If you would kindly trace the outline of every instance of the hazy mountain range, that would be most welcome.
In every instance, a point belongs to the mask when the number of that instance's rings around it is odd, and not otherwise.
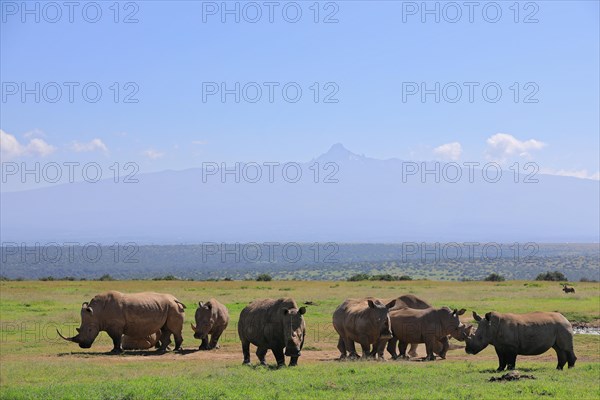
[[[301,163],[302,177],[295,184],[296,164],[290,166],[284,179],[281,165],[273,167],[273,182],[269,182],[268,166],[261,166],[262,176],[255,184],[256,165],[249,164],[237,183],[232,172],[224,176],[224,184],[219,171],[196,169],[140,174],[138,183],[114,183],[110,178],[93,184],[84,182],[0,194],[1,228],[2,242],[97,241],[103,243],[134,241],[140,243],[175,244],[179,243],[288,241],[311,242],[404,242],[409,241],[596,242],[600,240],[599,181],[536,174],[537,183],[523,183],[528,174],[516,175],[505,169],[499,182],[492,183],[496,170],[490,169],[486,181],[480,169],[471,170],[474,182],[469,182],[469,169],[460,163],[462,177],[452,184],[458,171],[455,164],[429,162],[425,165],[395,159],[379,160],[355,154],[338,144],[310,162]],[[406,174],[415,168],[432,170],[437,166],[440,170],[438,183],[434,174]]]

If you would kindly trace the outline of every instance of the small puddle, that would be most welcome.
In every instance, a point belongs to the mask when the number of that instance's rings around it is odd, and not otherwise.
[[[574,334],[579,334],[596,335],[600,335],[600,327],[573,327]]]

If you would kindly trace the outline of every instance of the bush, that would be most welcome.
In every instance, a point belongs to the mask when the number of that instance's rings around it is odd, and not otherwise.
[[[595,279],[591,279],[586,277],[582,277],[581,279],[580,277],[580,282],[597,282],[599,281]]]
[[[346,280],[353,282],[358,281],[363,281],[371,279],[369,278],[371,277],[367,274],[361,273],[363,274],[357,274],[350,277]]]
[[[46,276],[48,277],[43,277],[38,280],[42,281],[54,281],[55,279],[55,278],[51,276]]]
[[[505,277],[496,273],[492,273],[485,277],[484,280],[485,281],[500,282],[505,281]]]
[[[550,272],[549,270],[548,272],[539,274],[536,278],[537,281],[568,281],[567,277],[562,273],[558,271]]]
[[[374,275],[370,277],[370,280],[389,281],[393,281],[397,280],[397,277],[395,277],[390,274],[384,274],[380,275]]]
[[[376,281],[402,281],[413,280],[409,275],[396,276],[389,274],[384,274],[372,275],[361,273],[352,276],[346,280],[351,281],[363,281],[367,280]]]
[[[170,274],[162,277],[156,277],[152,279],[155,281],[162,281],[160,280],[168,281],[172,281],[179,280],[179,278],[175,277],[176,276]]]
[[[268,274],[261,274],[257,276],[256,281],[272,281],[272,277]]]
[[[112,276],[108,274],[105,274],[98,278],[98,281],[115,281],[116,279],[112,277]]]

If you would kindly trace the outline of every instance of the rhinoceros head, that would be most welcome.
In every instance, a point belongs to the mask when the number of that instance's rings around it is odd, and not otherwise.
[[[69,338],[64,336],[57,330],[60,337],[68,341],[78,343],[81,348],[90,348],[95,339],[99,333],[99,325],[93,309],[87,302],[83,302],[81,310],[81,318],[82,320],[80,328],[77,328],[78,335]]]
[[[195,318],[196,326],[191,324],[192,329],[194,332],[194,338],[198,339],[202,339],[206,337],[209,333],[213,327],[215,322],[214,316],[212,310],[212,305],[210,301],[206,303],[199,302],[198,307],[195,314]]]
[[[490,312],[487,313],[484,318],[483,318],[473,311],[473,318],[478,322],[478,326],[474,334],[471,333],[466,339],[466,347],[465,349],[468,354],[477,354],[488,346],[491,340],[493,333],[492,320],[492,316]]]
[[[378,328],[379,334],[380,339],[390,339],[392,336],[391,325],[389,315],[389,310],[396,304],[396,300],[392,300],[392,301],[385,305],[378,300],[367,299],[367,301],[370,311],[367,315],[370,320],[370,326]]]
[[[444,335],[450,334],[455,340],[464,341],[466,337],[470,331],[470,328],[468,328],[460,321],[459,316],[465,313],[466,309],[460,309],[462,310],[455,309],[453,310],[447,307],[443,307],[440,309],[441,315],[441,319],[443,332],[440,332]]]
[[[301,350],[305,332],[305,325],[303,317],[306,311],[306,307],[300,307],[299,309],[293,308],[287,309],[283,309],[283,327],[285,344],[285,356],[297,357],[301,355]]]

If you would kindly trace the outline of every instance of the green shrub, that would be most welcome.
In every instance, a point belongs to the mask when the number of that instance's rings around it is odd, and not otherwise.
[[[261,274],[257,276],[256,281],[272,281],[272,277],[268,274]]]
[[[484,280],[485,281],[500,282],[505,281],[505,277],[496,273],[492,273],[485,277]]]
[[[352,282],[369,280],[370,279],[370,275],[362,273],[361,274],[357,274],[350,277],[347,280]]]
[[[158,281],[162,281],[162,280],[166,281],[170,281],[181,280],[175,276],[171,274],[161,277],[156,277],[151,280]]]
[[[568,281],[567,277],[562,273],[558,271],[550,272],[549,270],[548,272],[539,274],[536,278],[537,281]]]

